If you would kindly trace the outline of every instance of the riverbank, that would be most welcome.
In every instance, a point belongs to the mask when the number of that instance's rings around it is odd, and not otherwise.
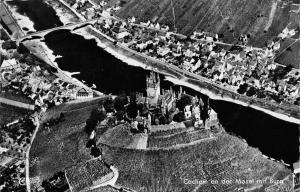
[[[66,82],[68,82],[78,86],[87,88],[88,89],[92,89],[89,87],[81,81],[71,76],[72,72],[65,71],[61,70],[55,60],[61,56],[56,56],[54,55],[52,50],[48,48],[46,44],[43,41],[39,40],[32,40],[30,41],[26,41],[24,44],[32,53],[49,65],[50,65],[56,68],[58,71],[58,72],[54,74],[56,75],[62,80]],[[102,93],[96,90],[93,90],[96,95],[99,95],[97,96],[103,95]]]
[[[205,95],[214,100],[220,100],[229,102],[244,106],[245,107],[250,107],[252,108],[263,112],[279,119],[281,119],[285,121],[293,123],[300,124],[300,120],[286,115],[274,112],[270,110],[267,110],[265,109],[252,104],[247,103],[237,100],[230,98],[232,97],[223,96],[223,97],[217,94],[213,94],[211,91],[204,89],[200,86],[190,83],[185,80],[181,80],[170,77],[166,77],[166,80],[173,83],[174,84],[183,86],[188,87],[196,91],[198,91]]]
[[[272,105],[273,110],[266,109],[267,105],[265,106],[259,106],[253,103],[253,99],[249,98],[245,101],[241,101],[234,98],[236,96],[231,93],[232,97],[226,96],[226,90],[224,90],[225,94],[223,93],[218,93],[218,87],[214,87],[206,82],[199,81],[195,83],[187,83],[188,79],[183,76],[179,73],[174,71],[170,68],[168,68],[157,63],[146,59],[143,56],[135,54],[126,50],[120,46],[116,45],[104,36],[91,27],[90,27],[88,32],[94,34],[92,35],[97,35],[97,39],[89,34],[85,34],[81,33],[84,37],[88,39],[93,38],[97,41],[99,46],[117,58],[131,66],[141,67],[147,70],[152,70],[170,77],[177,80],[172,83],[185,86],[191,87],[195,90],[210,97],[211,99],[227,101],[237,104],[252,108],[266,113],[270,115],[288,122],[300,124],[299,114],[296,110],[291,110],[296,112],[296,114],[286,114],[285,109],[279,105],[276,105],[277,108],[274,108],[275,104],[268,104],[271,109]],[[197,85],[199,83],[205,86],[201,86]],[[241,95],[236,94],[238,98]],[[268,103],[266,100],[264,104]],[[102,35],[102,39],[100,36]]]
[[[131,58],[126,56],[126,53],[122,53],[114,51],[111,47],[114,40],[104,34],[100,34],[111,41],[109,42],[102,41],[100,40],[101,36],[97,36],[98,31],[92,27],[88,27],[86,28],[82,28],[74,30],[76,31],[71,31],[71,33],[79,35],[83,37],[87,40],[95,40],[100,48],[104,49],[104,50],[118,59],[132,66],[139,67],[144,68],[142,69],[154,71],[165,75],[170,75],[169,73],[165,73],[157,69]],[[67,6],[64,2],[63,6],[58,4],[60,3],[58,2],[63,3],[63,1],[54,1],[48,0],[47,3],[53,7],[56,12],[57,15],[64,24],[67,24],[76,21],[76,22],[84,20],[83,19],[83,18],[74,13],[74,9],[73,11],[69,6],[70,11],[62,8]],[[49,49],[49,56],[52,57],[51,55],[51,51],[48,47],[47,49]],[[73,19],[76,18],[78,19]]]
[[[260,101],[261,99],[246,98],[246,96],[240,95],[224,88],[220,88],[220,86],[212,84],[209,82],[205,82],[194,78],[194,80],[197,80],[208,89],[201,89],[197,88],[200,92],[209,96],[213,99],[222,100],[232,102],[240,105],[247,106],[266,113],[280,119],[290,122],[300,124],[300,116],[299,109],[295,106],[291,105],[291,106],[278,105],[269,101]],[[171,77],[181,80],[187,75],[184,76],[177,71],[170,68],[172,66],[163,65],[159,62],[152,58],[147,57],[143,55],[127,49],[123,46],[118,43],[116,46],[113,39],[103,34],[97,30],[93,27],[89,27],[83,32],[76,33],[84,36],[87,40],[92,38],[96,40],[99,47],[103,48],[106,51],[129,65],[143,68],[147,70],[153,70]],[[60,7],[60,9],[64,9],[65,5]],[[64,15],[59,15],[61,17],[67,17]],[[193,76],[188,75],[188,79]],[[200,86],[194,83],[192,83],[196,86]],[[77,17],[75,14],[72,16]],[[240,97],[240,100],[236,99]],[[226,95],[224,98],[224,93]]]
[[[34,27],[34,23],[27,17],[22,15],[22,14],[19,13],[17,9],[18,9],[17,6],[12,6],[8,4],[7,4],[9,7],[11,11],[12,15],[17,21],[17,22],[23,31],[27,32],[31,31],[34,32],[37,30]]]
[[[46,0],[45,3],[52,7],[56,11],[56,15],[60,18],[61,22],[65,25],[71,23],[78,22],[81,20],[77,18],[70,14],[68,14],[68,10],[64,10],[59,8],[59,6],[60,6],[58,1]]]

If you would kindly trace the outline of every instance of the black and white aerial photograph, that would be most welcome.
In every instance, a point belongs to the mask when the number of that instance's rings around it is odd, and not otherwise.
[[[300,0],[0,0],[0,192],[300,192]]]

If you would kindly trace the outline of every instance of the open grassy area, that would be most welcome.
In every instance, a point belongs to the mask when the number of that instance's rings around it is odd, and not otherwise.
[[[204,191],[218,191],[228,189],[227,191],[234,191],[241,187],[245,189],[256,186],[256,184],[239,184],[235,182],[229,185],[221,184],[221,179],[227,178],[228,180],[243,179],[264,179],[268,177],[275,179],[283,179],[290,175],[290,171],[283,166],[263,158],[261,154],[255,149],[247,147],[247,144],[232,136],[225,134],[213,141],[205,142],[200,144],[179,149],[169,150],[147,151],[125,149],[105,146],[101,146],[104,150],[103,159],[117,167],[120,173],[117,184],[137,191],[191,191],[197,187],[197,185],[191,184],[186,184],[186,180],[218,180],[220,183],[216,185],[209,184],[205,187],[213,189]],[[267,182],[259,187],[258,191],[262,191],[268,187],[272,186],[271,182]],[[291,187],[291,178],[286,180],[286,183],[279,185]]]
[[[0,125],[3,125],[11,122],[22,117],[30,112],[29,110],[24,109],[0,103]]]

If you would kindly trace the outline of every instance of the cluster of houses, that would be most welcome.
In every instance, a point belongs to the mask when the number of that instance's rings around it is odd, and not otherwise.
[[[1,125],[0,136],[1,137],[0,148],[0,191],[21,191],[26,189],[25,178],[25,156],[27,150],[30,145],[30,141],[31,137],[36,125],[35,126],[34,118],[30,116],[26,116],[13,123],[6,125]]]
[[[32,134],[36,127],[37,119],[40,112],[44,111],[53,106],[72,100],[89,98],[93,97],[93,93],[91,89],[65,82],[52,73],[43,65],[39,65],[34,62],[25,61],[21,61],[20,57],[14,57],[18,55],[16,49],[2,49],[0,54],[5,56],[0,65],[0,91],[4,93],[8,91],[13,95],[24,97],[24,95],[34,102],[34,109],[36,113],[24,117],[6,125],[2,125],[0,131],[0,191],[26,191],[25,176],[25,156],[27,150],[30,145]]]
[[[0,131],[0,191],[26,191],[25,176],[25,158],[27,149],[30,145],[32,134],[36,127],[37,116],[42,112],[53,106],[72,100],[89,98],[93,97],[93,93],[91,89],[65,82],[49,71],[46,66],[37,64],[33,61],[21,60],[22,56],[16,57],[18,54],[16,49],[2,49],[0,54],[5,56],[0,65],[0,91],[4,93],[8,91],[13,95],[30,98],[34,103],[34,107],[30,108],[35,110],[35,113],[31,116],[27,116],[6,125],[2,125]]]
[[[189,37],[169,32],[169,27],[158,23],[144,22],[136,23],[136,18],[132,17],[125,21],[118,20],[111,17],[104,17],[97,22],[95,27],[102,32],[110,36],[132,49],[152,57],[169,64],[175,65],[182,69],[205,77],[227,88],[236,92],[240,89],[238,93],[253,97],[266,98],[279,103],[289,103],[294,104],[300,101],[300,73],[298,69],[294,69],[286,72],[284,68],[274,63],[274,57],[276,52],[280,47],[280,41],[296,34],[296,30],[286,28],[278,36],[277,40],[267,44],[265,48],[259,49],[246,46],[249,40],[249,35],[241,35],[238,39],[238,43],[229,49],[221,47],[218,43],[222,43],[219,39],[218,35],[211,36],[203,31],[195,32]],[[119,5],[109,8],[105,7],[107,3],[104,1],[97,6],[93,6],[94,17],[98,17],[100,12],[103,16],[112,14],[119,9]],[[282,73],[277,75],[278,71]]]
[[[108,19],[100,20],[96,27],[104,33],[111,36],[119,42],[135,51],[140,52],[169,64],[175,65],[182,69],[205,77],[232,90],[236,91],[246,84],[246,89],[240,93],[249,96],[265,98],[271,96],[270,98],[276,98],[274,101],[294,104],[300,97],[300,73],[298,69],[288,69],[278,65],[273,62],[274,55],[280,47],[280,39],[288,37],[295,33],[293,31],[285,35],[279,34],[279,41],[269,43],[265,49],[259,49],[245,46],[248,41],[249,36],[241,36],[238,43],[229,50],[222,48],[218,45],[219,40],[217,35],[214,37],[210,37],[204,32],[195,32],[189,37],[185,37],[160,29],[158,25],[154,25],[150,23],[132,24],[135,19],[131,18],[130,22]]]
[[[1,90],[4,91],[12,90],[15,91],[20,92],[34,101],[35,108],[38,112],[39,110],[46,111],[46,109],[52,106],[58,105],[64,102],[76,99],[87,98],[93,97],[92,91],[86,88],[80,87],[63,81],[59,78],[53,75],[45,69],[38,65],[28,65],[15,60],[14,65],[3,67],[0,68],[0,75]],[[4,60],[3,62],[4,64],[8,61]]]
[[[110,14],[117,11],[121,8],[120,6],[116,5],[112,7],[107,7],[107,2],[102,0],[99,4],[95,4],[93,1],[87,0],[77,0],[72,3],[71,2],[71,6],[87,19],[91,19],[96,18],[100,16],[103,14],[103,10],[105,10],[105,14]]]

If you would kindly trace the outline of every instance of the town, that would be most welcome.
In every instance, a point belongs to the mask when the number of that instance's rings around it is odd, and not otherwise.
[[[40,9],[56,12],[56,16],[64,25],[40,31],[24,30],[24,18],[31,19],[36,16],[22,14],[12,0],[12,5],[7,1],[1,1],[0,81],[0,191],[69,192],[89,191],[218,191],[300,191],[299,159],[288,163],[277,157],[272,156],[251,141],[228,128],[236,123],[242,108],[235,114],[230,114],[233,122],[226,123],[224,115],[216,106],[214,99],[191,86],[166,81],[174,76],[180,81],[205,83],[203,88],[225,90],[236,100],[248,99],[256,108],[283,114],[294,119],[299,118],[300,92],[300,74],[299,67],[288,63],[278,63],[274,60],[281,52],[286,41],[299,36],[299,28],[286,27],[260,49],[249,44],[253,37],[249,34],[239,34],[235,41],[230,43],[224,41],[224,35],[211,33],[201,28],[188,34],[180,34],[176,28],[174,2],[170,1],[170,11],[174,24],[157,22],[158,18],[150,20],[133,17],[120,17],[118,14],[129,1],[101,0],[48,0],[40,2],[17,2],[18,6],[23,7],[22,3],[31,3],[46,6]],[[86,83],[84,79],[76,79],[78,72],[69,72],[61,70],[57,57],[65,59],[52,50],[47,42],[48,33],[63,31],[63,27],[77,35],[82,35],[88,41],[92,39],[106,51],[129,65],[131,61],[126,55],[132,58],[143,58],[133,61],[144,61],[146,67],[140,84],[145,87],[141,89],[126,89],[121,87],[117,94],[111,94],[109,89],[102,93],[98,86]],[[278,106],[279,111],[273,111],[268,105]],[[91,62],[86,58],[81,59],[86,62]],[[103,73],[94,75],[96,79]],[[123,60],[118,54],[124,54]],[[43,58],[49,56],[57,59]],[[122,72],[130,74],[129,70]]]
[[[142,22],[138,23],[135,17],[129,18],[125,21],[109,15],[121,9],[116,5],[113,7],[105,8],[106,3],[103,1],[98,5],[94,5],[88,1],[74,1],[69,4],[75,8],[87,19],[96,18],[102,15],[94,26],[99,30],[127,47],[138,52],[159,60],[167,64],[174,65],[184,70],[188,71],[206,78],[213,82],[225,87],[228,89],[238,93],[247,95],[248,97],[261,98],[280,104],[285,103],[299,105],[300,98],[299,91],[300,86],[299,82],[300,74],[299,69],[295,69],[291,66],[284,66],[274,63],[274,54],[279,50],[281,42],[297,33],[296,29],[291,29],[285,28],[283,32],[273,41],[267,44],[265,48],[257,49],[246,45],[250,37],[249,35],[241,35],[233,46],[222,46],[222,36],[217,34],[215,36],[211,36],[203,31],[195,32],[188,37],[169,31],[169,27],[155,23],[149,21],[145,23]]]

